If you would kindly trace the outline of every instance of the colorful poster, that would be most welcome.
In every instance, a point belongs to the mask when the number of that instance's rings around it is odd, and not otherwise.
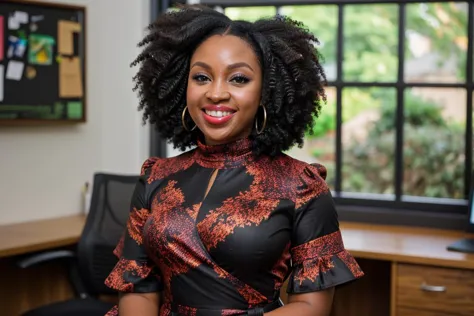
[[[13,36],[11,34],[8,39],[8,43],[9,49],[8,47],[7,57],[10,58],[14,57],[23,58],[23,56],[26,50],[27,42],[26,38]]]
[[[50,36],[36,34],[32,34],[29,38],[28,60],[30,64],[41,65],[51,65],[54,59],[53,55],[55,42],[54,38]]]

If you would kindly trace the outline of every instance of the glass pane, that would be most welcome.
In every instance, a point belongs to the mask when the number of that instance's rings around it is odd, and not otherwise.
[[[276,7],[272,6],[254,6],[250,7],[231,7],[225,8],[225,13],[230,19],[235,20],[244,20],[253,22],[261,18],[271,17],[275,16],[277,12]]]
[[[323,105],[320,116],[317,118],[313,127],[313,135],[307,132],[304,145],[301,149],[296,146],[289,150],[287,154],[297,159],[311,163],[319,163],[325,166],[327,170],[327,176],[326,181],[332,191],[335,187],[335,148],[336,126],[336,89],[333,87],[326,88],[327,100],[327,104]]]
[[[348,81],[371,82],[393,82],[397,80],[398,55],[398,5],[392,4],[370,4],[366,5],[347,5],[344,10],[344,43],[343,80]]]
[[[342,109],[343,122],[342,131],[343,164],[342,169],[342,190],[346,192],[376,193],[389,195],[394,194],[395,133],[396,93],[395,88],[373,88],[347,88],[343,90]]]
[[[336,80],[337,73],[336,62],[338,15],[338,9],[336,5],[314,5],[310,6],[285,6],[281,7],[279,13],[301,22],[317,37],[320,43],[317,47],[322,55],[323,57],[323,66],[325,70],[328,81],[332,81]]]
[[[404,100],[404,170],[403,195],[419,196],[435,198],[453,198],[460,199],[464,198],[465,146],[466,104],[466,90],[458,88],[413,88],[405,91]]]
[[[466,78],[466,63],[468,36],[467,38],[468,7],[467,3],[451,3],[416,3],[407,5],[407,27],[405,35],[406,40],[405,59],[405,81],[410,82],[464,82]]]

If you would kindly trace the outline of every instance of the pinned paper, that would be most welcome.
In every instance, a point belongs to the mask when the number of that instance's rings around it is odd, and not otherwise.
[[[19,38],[14,36],[9,36],[8,41],[8,48],[7,57],[10,58],[14,57],[23,58],[24,52],[25,54],[27,44],[27,40],[23,38]]]
[[[22,62],[11,60],[8,64],[6,75],[6,79],[14,80],[18,81],[21,80],[23,73],[24,67],[24,63]]]
[[[58,50],[59,54],[66,55],[74,55],[74,33],[78,33],[81,32],[81,26],[79,23],[70,21],[60,20],[58,23]]]
[[[78,98],[83,97],[83,91],[81,73],[80,62],[79,57],[73,57],[71,58],[64,58],[59,65],[59,97],[64,98]]]
[[[0,101],[1,103],[4,99],[4,66],[2,65],[0,65]]]
[[[32,66],[27,66],[25,73],[25,75],[29,80],[30,78],[30,80],[35,78],[37,74],[36,69]]]
[[[53,61],[53,49],[55,42],[54,38],[50,36],[36,34],[32,34],[29,38],[29,43],[28,60],[30,64],[43,65],[51,65]]]
[[[27,24],[29,19],[28,13],[21,11],[15,11],[14,13],[9,15],[8,24],[8,28],[11,30],[16,30],[20,28],[21,24]]]
[[[4,57],[4,17],[2,16],[0,16],[0,61],[2,61]]]
[[[82,107],[82,102],[78,101],[72,101],[67,103],[67,115],[69,119],[81,119],[83,115]]]
[[[44,16],[42,15],[35,15],[37,16],[32,16],[31,18],[31,22],[34,23],[36,23],[43,20],[44,18]]]

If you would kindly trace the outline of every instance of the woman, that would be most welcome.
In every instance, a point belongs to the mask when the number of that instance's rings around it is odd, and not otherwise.
[[[115,252],[120,260],[106,281],[107,285],[121,292],[119,304],[109,315],[134,316],[198,315],[209,316],[219,315],[318,316],[329,315],[335,286],[355,279],[363,275],[357,263],[344,248],[332,198],[324,180],[326,173],[324,167],[301,162],[281,153],[296,144],[302,144],[305,132],[319,112],[324,96],[325,75],[312,45],[318,40],[298,23],[282,17],[254,22],[231,21],[224,15],[208,8],[191,6],[162,16],[150,27],[150,33],[139,45],[146,46],[134,64],[142,64],[135,79],[145,120],[155,123],[161,134],[179,148],[198,147],[177,157],[165,159],[152,157],[143,164],[140,180],[134,193],[127,229]],[[289,304],[280,307],[280,288],[288,277]]]

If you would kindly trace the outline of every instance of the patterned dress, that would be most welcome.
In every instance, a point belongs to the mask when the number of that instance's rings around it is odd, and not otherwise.
[[[178,315],[246,315],[249,309],[264,306],[278,299],[282,284],[288,278],[287,293],[303,293],[321,290],[360,278],[364,274],[354,259],[344,248],[333,200],[325,181],[326,170],[321,165],[311,165],[282,154],[273,159],[265,156],[256,159],[252,153],[250,140],[244,139],[225,145],[209,146],[199,143],[197,148],[173,158],[150,158],[143,165],[140,179],[133,195],[129,220],[124,235],[114,251],[120,259],[106,281],[106,285],[121,292],[147,293],[164,290],[159,316]],[[208,185],[216,169],[218,174],[208,192]],[[106,315],[118,315],[117,306]]]

